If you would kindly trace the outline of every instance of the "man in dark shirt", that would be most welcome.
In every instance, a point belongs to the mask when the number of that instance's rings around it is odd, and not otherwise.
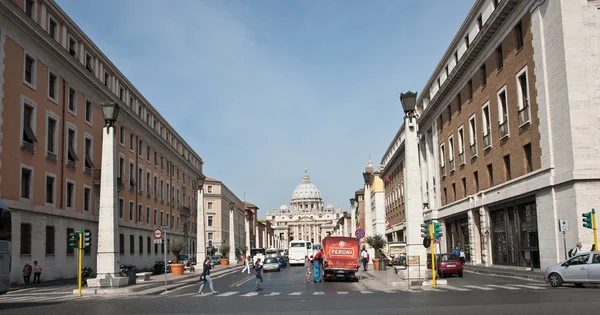
[[[256,281],[255,290],[258,291],[263,290],[262,285],[263,280],[262,276],[263,270],[263,265],[260,258],[258,258],[256,262],[254,267],[255,271]]]

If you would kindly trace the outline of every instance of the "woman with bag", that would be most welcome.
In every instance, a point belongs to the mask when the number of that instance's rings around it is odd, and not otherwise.
[[[210,271],[211,267],[210,258],[206,257],[203,263],[203,271],[200,279],[202,282],[201,286],[200,286],[198,294],[203,294],[202,290],[205,284],[208,283],[211,290],[213,294],[218,294],[218,292],[214,290],[213,285],[213,283],[210,276]]]

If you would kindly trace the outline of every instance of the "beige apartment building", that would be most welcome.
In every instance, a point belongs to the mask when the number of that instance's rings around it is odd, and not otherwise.
[[[421,182],[403,184],[421,186],[425,221],[432,219],[443,223],[444,235],[441,244],[443,252],[458,247],[465,249],[467,261],[476,264],[544,268],[565,258],[567,250],[580,240],[588,250],[593,242],[592,231],[582,227],[581,215],[597,206],[600,201],[600,168],[597,162],[600,147],[598,118],[600,114],[600,73],[596,70],[600,65],[600,23],[600,3],[596,1],[559,1],[477,0],[475,4],[419,96],[416,109],[420,160]],[[569,226],[566,232],[567,248],[563,246],[558,220],[568,220]],[[386,153],[382,161],[395,170],[393,154]]]
[[[96,269],[97,225],[98,219],[103,118],[99,103],[107,101],[117,102],[121,108],[116,126],[119,204],[120,254],[120,263],[135,264],[139,269],[151,268],[156,260],[162,257],[163,249],[152,243],[152,232],[155,227],[168,226],[168,236],[179,235],[190,239],[188,252],[195,253],[195,218],[197,181],[202,175],[203,161],[174,129],[53,0],[0,0],[0,197],[12,211],[12,282],[21,281],[20,266],[37,260],[43,267],[42,281],[76,277],[77,254],[68,245],[68,233],[82,229],[92,231],[92,245],[84,257],[84,264]]]
[[[225,242],[231,245],[230,238],[230,233],[232,233],[230,229],[230,211],[233,206],[234,240],[234,248],[237,249],[242,245],[246,245],[245,219],[247,221],[246,204],[241,200],[222,182],[216,179],[207,177],[204,186],[204,191],[206,238],[207,247],[215,248],[218,254],[219,247]],[[240,255],[237,251],[235,255]]]

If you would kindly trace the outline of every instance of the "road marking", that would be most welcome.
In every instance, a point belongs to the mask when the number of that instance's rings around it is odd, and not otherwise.
[[[232,287],[238,287],[249,281],[254,278],[256,277],[253,276],[251,277],[249,277],[245,279],[243,279],[239,282],[231,286]]]
[[[248,293],[240,296],[246,297],[250,297],[259,295],[258,294],[258,292],[252,292]]]
[[[338,291],[337,294],[340,295],[345,295],[350,293],[347,291]]]
[[[384,290],[381,292],[389,293],[387,294],[392,294],[397,293],[397,291],[391,290]]]
[[[365,290],[359,291],[363,294],[372,294],[373,292]]]
[[[229,296],[234,295],[240,292],[226,292],[218,295],[219,296]]]
[[[516,284],[512,284],[512,286],[514,286],[526,288],[536,290],[544,290],[547,288],[543,287],[527,285]]]
[[[271,293],[267,295],[263,295],[266,296],[275,296],[280,295],[280,292],[271,292]]]
[[[440,292],[444,290],[440,290],[432,287],[422,287],[420,288],[424,291],[431,291]]]
[[[325,293],[321,291],[316,291],[318,292],[314,292],[313,295],[324,295]]]
[[[510,290],[520,290],[520,288],[517,288],[508,286],[500,285],[485,285],[488,287],[500,288]]]
[[[474,289],[487,291],[491,291],[495,290],[494,288],[490,288],[481,286],[471,285],[467,285],[463,286],[466,287]]]
[[[470,291],[469,289],[461,288],[462,287],[457,287],[449,285],[442,285],[444,286],[440,286],[443,288],[456,291]]]
[[[302,292],[292,292],[294,293],[290,293],[289,295],[294,296],[298,296],[302,294]]]

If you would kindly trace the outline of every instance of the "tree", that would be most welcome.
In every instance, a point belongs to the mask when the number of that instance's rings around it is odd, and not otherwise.
[[[239,248],[240,251],[242,256],[246,256],[247,252],[247,247],[244,245],[240,245]]]
[[[181,251],[182,251],[187,247],[188,243],[186,239],[183,237],[179,236],[171,240],[170,249],[170,250],[173,254],[175,256],[174,259],[175,263],[178,263],[178,257]]]
[[[383,237],[383,236],[378,234],[373,236],[368,236],[366,239],[367,244],[372,247],[375,251],[375,256],[377,257],[381,257],[381,249],[385,246],[387,242]]]
[[[230,245],[226,243],[223,243],[219,248],[219,252],[221,253],[223,257],[229,258],[228,256],[230,248]]]

